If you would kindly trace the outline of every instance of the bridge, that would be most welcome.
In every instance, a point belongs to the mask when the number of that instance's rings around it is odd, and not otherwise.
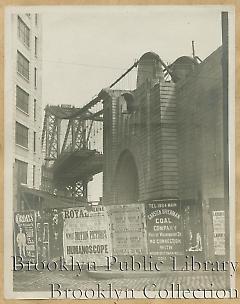
[[[87,202],[87,186],[95,174],[103,172],[103,194],[104,204],[125,204],[163,198],[182,198],[198,202],[194,212],[198,213],[202,194],[202,183],[206,183],[205,191],[213,177],[204,176],[205,171],[201,171],[201,161],[205,160],[209,161],[209,154],[203,150],[203,139],[199,140],[203,129],[208,125],[211,132],[215,132],[211,138],[219,138],[215,144],[210,140],[207,144],[209,150],[214,150],[218,145],[218,151],[222,151],[221,132],[213,126],[221,124],[221,111],[217,104],[206,112],[208,103],[199,100],[204,96],[206,101],[210,98],[219,98],[222,84],[221,53],[221,47],[203,62],[197,57],[182,56],[169,65],[165,64],[159,56],[152,52],[146,53],[138,60],[123,74],[107,88],[103,89],[89,102],[81,108],[66,105],[54,106],[50,105],[46,106],[42,138],[42,145],[45,164],[42,171],[42,190],[82,202]],[[136,87],[130,90],[123,87],[117,87],[131,72],[136,72]],[[216,170],[222,170],[220,162],[215,162]],[[217,81],[209,80],[209,75],[218,76]],[[200,118],[196,113],[205,113]],[[213,163],[209,162],[209,169]],[[193,110],[198,107],[198,112]]]
[[[87,198],[87,182],[92,179],[92,176],[102,171],[103,167],[103,152],[102,141],[103,132],[102,99],[98,96],[82,108],[76,108],[68,105],[54,106],[46,106],[45,113],[42,137],[42,145],[45,163],[43,168],[42,183],[42,189],[46,191],[71,197],[82,200]]]
[[[125,212],[123,206],[127,210],[137,208],[138,204],[148,206],[155,201],[178,201],[178,211],[182,218],[183,230],[190,248],[189,230],[193,236],[202,235],[202,245],[211,256],[214,251],[212,237],[213,233],[212,212],[218,210],[225,212],[226,206],[224,198],[224,143],[223,132],[226,121],[223,111],[223,87],[224,81],[223,58],[223,50],[221,46],[202,62],[199,58],[184,56],[178,58],[170,65],[166,65],[157,54],[150,52],[146,53],[121,76],[107,88],[103,89],[88,103],[80,108],[67,105],[55,106],[48,105],[45,110],[42,144],[44,159],[41,194],[44,202],[47,191],[52,194],[52,206],[57,206],[59,200],[53,197],[61,198],[61,205],[82,205],[87,202],[87,184],[95,175],[103,171],[103,203],[112,210],[118,209],[120,214]],[[137,68],[136,87],[132,89],[116,86]]]
[[[83,201],[87,200],[87,183],[92,180],[93,176],[103,171],[103,165],[104,161],[103,152],[103,130],[104,114],[103,103],[106,98],[109,90],[112,90],[133,71],[139,66],[139,60],[136,60],[132,66],[106,89],[103,90],[88,103],[81,108],[74,107],[70,105],[61,105],[59,106],[47,105],[45,109],[45,113],[42,136],[42,149],[44,157],[44,165],[42,169],[42,190],[55,194],[61,195]],[[158,57],[158,63],[164,66],[164,78],[174,77],[169,67]],[[124,90],[115,90],[123,93],[127,101],[131,97],[130,91]],[[145,66],[146,69],[145,74],[152,77],[151,67]],[[140,71],[144,66],[140,64]]]

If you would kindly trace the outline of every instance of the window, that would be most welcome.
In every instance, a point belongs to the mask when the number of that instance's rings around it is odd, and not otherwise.
[[[29,98],[29,94],[27,93],[22,89],[18,86],[16,88],[16,106],[20,109],[26,113],[28,113]]]
[[[34,134],[33,145],[33,149],[35,153],[36,151],[36,133],[34,130],[33,136]]]
[[[20,17],[18,17],[18,36],[21,41],[28,47],[30,46],[30,30],[25,23],[24,23]]]
[[[16,144],[20,145],[24,147],[28,148],[28,128],[21,124],[17,122],[16,123]]]
[[[35,187],[35,175],[36,167],[37,166],[33,165],[33,174],[32,179],[33,187]]]
[[[34,119],[36,122],[36,112],[37,108],[36,110],[37,102],[35,98],[34,100]]]
[[[35,57],[37,57],[38,53],[38,39],[35,35]]]
[[[38,14],[35,14],[35,26],[39,25],[38,24]]]
[[[16,160],[16,171],[17,181],[18,183],[27,184],[27,175],[28,163],[22,161]]]
[[[19,52],[17,52],[17,71],[24,77],[29,80],[29,61]]]
[[[34,85],[36,89],[37,86],[37,68],[34,68]]]

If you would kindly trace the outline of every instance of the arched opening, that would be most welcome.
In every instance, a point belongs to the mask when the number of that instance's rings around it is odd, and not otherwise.
[[[134,96],[130,93],[125,93],[121,95],[122,97],[122,114],[130,114],[134,112],[135,108],[135,103]]]
[[[138,200],[139,195],[138,178],[138,174],[136,164],[134,159],[131,153],[127,150],[121,154],[121,155],[119,159],[116,171],[114,182],[114,194],[115,202],[118,204],[127,204],[136,203]]]
[[[93,178],[88,184],[88,202],[94,203],[92,202],[100,202],[103,194],[103,188],[102,190],[103,180],[103,173],[101,172],[93,176]]]

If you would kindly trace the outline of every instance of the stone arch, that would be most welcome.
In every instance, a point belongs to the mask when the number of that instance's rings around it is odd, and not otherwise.
[[[135,99],[132,93],[128,92],[121,94],[122,100],[122,114],[130,114],[134,112],[135,110]]]
[[[139,177],[138,170],[133,154],[127,149],[120,154],[117,162],[114,179],[113,184],[114,200],[116,204],[127,204],[136,203],[139,198]]]

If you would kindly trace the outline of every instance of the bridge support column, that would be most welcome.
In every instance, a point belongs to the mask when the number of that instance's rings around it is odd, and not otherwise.
[[[83,181],[83,196],[87,201],[88,195],[88,181]]]

